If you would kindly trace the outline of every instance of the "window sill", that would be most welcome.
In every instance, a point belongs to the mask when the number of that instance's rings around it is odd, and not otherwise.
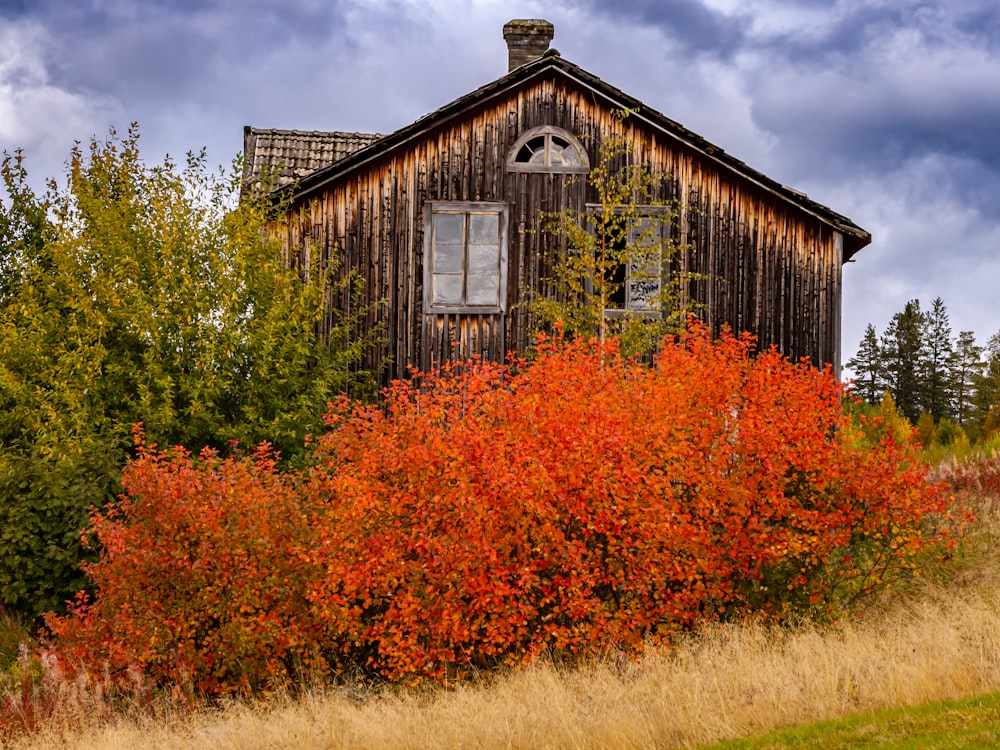
[[[433,306],[425,307],[424,314],[433,315],[451,315],[455,314],[470,315],[496,315],[503,314],[504,310],[497,306],[488,307],[482,306],[451,306],[447,307],[438,305],[440,306]]]
[[[656,319],[664,317],[662,311],[655,310],[625,309],[605,308],[605,318],[612,319],[619,319],[627,317],[633,317],[651,319]]]

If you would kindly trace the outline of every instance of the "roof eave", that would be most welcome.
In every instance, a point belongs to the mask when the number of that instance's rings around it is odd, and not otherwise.
[[[380,156],[384,153],[417,137],[433,125],[452,119],[481,104],[488,97],[493,96],[530,78],[551,67],[552,56],[547,56],[514,69],[506,75],[469,93],[434,111],[345,158],[300,180],[297,184],[289,185],[272,191],[271,195],[277,198],[289,198],[300,199],[320,189],[344,173]]]
[[[555,54],[548,53],[542,57],[516,68],[500,78],[463,96],[347,157],[294,183],[271,192],[273,199],[300,200],[319,190],[343,174],[379,157],[384,153],[417,137],[432,126],[459,116],[468,110],[481,105],[484,100],[497,95],[547,71],[554,70],[575,80],[617,108],[630,110],[631,114],[730,171],[735,172],[763,190],[798,207],[844,235],[844,262],[871,242],[871,235],[848,218],[759,172],[710,142],[640,101]]]

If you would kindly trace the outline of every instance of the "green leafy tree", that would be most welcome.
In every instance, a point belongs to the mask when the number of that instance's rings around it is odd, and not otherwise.
[[[887,438],[898,444],[905,444],[913,441],[915,433],[914,426],[900,413],[890,392],[886,389],[877,404],[870,404],[864,401],[846,402],[845,406],[852,418],[854,426],[866,446],[874,448]]]
[[[935,428],[935,439],[940,445],[948,447],[954,445],[962,428],[949,418],[945,417],[940,420]]]
[[[933,416],[928,412],[925,411],[920,414],[915,427],[918,438],[923,448],[927,448],[933,444],[938,438],[937,430]]]
[[[0,201],[0,605],[32,614],[59,603],[60,599],[85,582],[77,566],[81,555],[80,531],[87,523],[87,506],[109,500],[117,483],[116,443],[91,417],[95,366],[91,356],[88,327],[80,324],[80,299],[68,295],[64,260],[56,247],[57,229],[49,217],[50,205],[31,190],[20,153],[3,158],[2,175],[7,201]]]
[[[651,352],[665,333],[679,332],[688,313],[696,310],[685,298],[686,284],[696,276],[677,269],[677,261],[684,247],[677,239],[677,220],[680,208],[676,201],[666,198],[668,175],[655,173],[645,166],[632,163],[631,151],[619,141],[611,140],[601,145],[598,164],[592,168],[586,180],[594,203],[585,211],[570,209],[548,215],[545,229],[558,240],[559,249],[553,261],[553,275],[549,280],[553,293],[531,299],[528,306],[540,328],[546,329],[558,324],[570,336],[593,336],[604,342],[609,335],[619,335],[626,353]]]
[[[335,268],[296,271],[285,267],[275,232],[266,231],[281,213],[260,200],[237,201],[241,170],[215,174],[206,168],[204,154],[189,155],[184,164],[147,165],[141,157],[136,128],[71,150],[64,188],[51,181],[43,199],[30,191],[20,157],[8,157],[2,167],[8,201],[0,207],[0,259],[4,280],[0,293],[0,605],[32,615],[57,606],[80,587],[81,530],[86,525],[88,505],[100,507],[116,494],[133,423],[143,422],[150,440],[198,449],[206,446],[226,451],[234,441],[247,446],[270,440],[287,461],[301,460],[305,435],[320,430],[326,402],[347,386],[366,342],[351,340],[352,320],[338,318],[331,327],[324,301],[336,285],[357,283],[351,279],[336,281]]]
[[[51,237],[51,229],[43,202],[39,201],[29,186],[22,153],[18,151],[11,155],[5,152],[0,166],[3,184],[8,200],[6,204],[0,200],[0,304],[6,304],[21,288],[25,273],[26,259],[30,258],[39,263],[44,263],[44,246]]]

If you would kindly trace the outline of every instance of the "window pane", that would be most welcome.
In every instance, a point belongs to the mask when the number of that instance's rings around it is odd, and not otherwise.
[[[562,162],[564,165],[573,166],[580,166],[582,163],[579,152],[573,146],[568,146],[560,152]]]
[[[453,304],[458,305],[462,303],[462,279],[461,275],[442,274],[433,274],[433,292],[432,299],[435,304]]]
[[[517,154],[516,161],[522,163],[540,164],[544,162],[545,138],[544,134],[533,138],[523,145]]]
[[[654,219],[646,218],[641,218],[633,221],[629,233],[629,242],[646,245],[654,244],[659,241],[659,236],[660,222]]]
[[[636,251],[630,260],[629,265],[629,273],[630,277],[637,277],[646,279],[660,277],[659,263],[657,261],[657,255],[654,251],[640,252]]]
[[[588,165],[587,155],[572,135],[551,126],[534,129],[535,135],[524,135],[508,157],[513,171],[550,171],[554,173],[569,172],[577,172]],[[524,165],[532,165],[527,170]]]
[[[569,166],[578,166],[582,164],[581,156],[578,150],[569,141],[552,134],[550,141],[550,161],[551,165]]]
[[[628,308],[647,310],[653,308],[662,287],[660,265],[658,261],[658,253],[654,250],[637,254],[629,261]]]
[[[440,213],[434,214],[434,240],[435,244],[444,244],[461,243],[463,240],[464,222],[464,214]]]
[[[435,273],[449,273],[461,274],[463,262],[462,244],[435,244],[434,250],[433,269]]]
[[[472,305],[492,306],[498,304],[499,294],[499,276],[495,274],[469,274],[468,279],[468,293],[467,304]]]
[[[499,245],[470,245],[469,250],[469,259],[468,272],[471,274],[493,274],[498,273],[500,252]]]
[[[428,244],[425,268],[425,309],[429,314],[438,311],[444,313],[467,308],[471,311],[493,312],[502,307],[506,301],[501,287],[506,255],[505,239],[507,214],[505,205],[498,202],[462,202],[456,201],[432,205],[429,218],[430,224],[426,238]]]
[[[479,244],[497,244],[499,237],[499,215],[494,213],[486,213],[482,214],[470,214],[470,235],[469,242]]]
[[[642,310],[648,310],[652,309],[660,292],[660,284],[659,279],[647,279],[643,280],[630,281],[628,287],[628,306],[631,309]]]

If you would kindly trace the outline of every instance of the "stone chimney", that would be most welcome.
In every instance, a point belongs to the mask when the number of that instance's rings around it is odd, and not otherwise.
[[[503,34],[508,46],[509,56],[509,71],[543,56],[554,36],[554,27],[549,21],[538,19],[519,19],[508,22],[503,28]]]

